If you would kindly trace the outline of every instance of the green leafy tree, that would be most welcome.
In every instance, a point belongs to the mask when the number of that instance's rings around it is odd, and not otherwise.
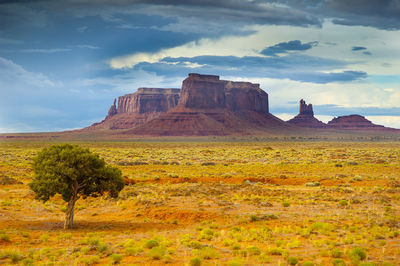
[[[98,155],[76,145],[64,144],[62,145],[54,145],[44,149],[38,153],[33,162],[33,168],[35,175],[33,182],[29,184],[30,188],[34,191],[37,199],[46,202],[51,197],[57,194],[61,194],[62,198],[68,203],[65,218],[64,229],[72,228],[74,216],[74,207],[77,200],[81,197],[85,198],[88,196],[98,197],[108,191],[111,197],[117,197],[124,186],[124,182],[121,172],[118,168],[106,165],[105,161]]]

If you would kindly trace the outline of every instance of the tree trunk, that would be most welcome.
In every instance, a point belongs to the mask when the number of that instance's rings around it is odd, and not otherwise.
[[[77,196],[73,194],[69,202],[68,203],[66,213],[65,221],[64,225],[64,229],[71,229],[73,225],[74,213],[74,209],[75,203],[77,199]]]

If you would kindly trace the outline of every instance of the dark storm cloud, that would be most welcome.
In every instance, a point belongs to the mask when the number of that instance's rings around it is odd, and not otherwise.
[[[264,78],[289,79],[297,81],[318,83],[323,84],[334,82],[345,82],[367,78],[367,73],[359,71],[329,72],[330,70],[344,67],[349,64],[342,61],[302,55],[291,54],[279,57],[259,57],[249,56],[245,57],[225,56],[205,56],[173,58],[169,57],[163,59],[157,63],[141,63],[135,66],[135,69],[139,69],[165,76],[185,76],[187,72],[216,73],[227,76],[241,76],[257,78]]]
[[[310,0],[275,0],[290,7],[312,13],[316,13],[325,18],[333,18],[333,22],[337,24],[352,26],[369,26],[389,30],[395,30],[400,29],[400,0]]]
[[[316,26],[320,27],[325,19],[330,19],[337,24],[370,26],[386,30],[400,29],[400,0],[266,0],[227,0],[223,1],[207,0],[91,0],[46,0],[30,1],[18,0],[16,1],[0,1],[0,29],[5,29],[17,25],[44,25],[49,14],[63,13],[80,17],[89,16],[99,16],[109,23],[113,24],[117,27],[128,29],[136,27],[136,23],[130,21],[138,14],[143,14],[151,16],[172,17],[176,19],[177,23],[169,22],[162,26],[156,24],[158,28],[168,31],[194,31],[194,25],[203,36],[213,36],[231,34],[239,34],[245,25],[271,25]],[[241,34],[249,34],[247,30]]]
[[[176,17],[183,23],[187,23],[188,20],[199,22],[196,26],[201,27],[204,22],[206,27],[210,22],[214,22],[213,26],[219,28],[223,26],[227,30],[229,25],[222,25],[228,23],[234,23],[234,26],[240,27],[253,24],[284,25],[309,26],[312,25],[321,26],[322,20],[316,16],[303,11],[284,6],[266,2],[234,0],[222,1],[210,1],[206,0],[200,1],[160,1],[155,0],[151,1],[137,0],[118,0],[114,1],[104,0],[95,1],[87,0],[75,0],[57,1],[44,0],[40,1],[3,1],[0,5],[0,9],[5,11],[2,17],[6,20],[10,20],[8,24],[19,23],[15,20],[11,20],[7,14],[12,14],[12,12],[17,12],[19,7],[24,6],[33,10],[48,11],[51,13],[67,13],[82,17],[83,16],[100,16],[109,22],[126,24],[129,20],[120,18],[120,14],[128,14],[132,16],[139,14],[156,15],[166,17]],[[30,19],[29,15],[25,20]]]
[[[9,5],[4,4],[0,6],[0,31],[6,29],[13,29],[17,27],[23,27],[27,29],[34,27],[42,27],[46,25],[47,21],[47,17],[44,11],[40,9],[34,9],[24,5],[9,4]]]
[[[353,46],[352,49],[352,51],[357,51],[364,50],[368,49],[365,47],[357,46]]]
[[[302,42],[298,40],[294,40],[292,41],[279,43],[273,46],[268,47],[261,51],[261,54],[266,55],[274,55],[276,54],[285,53],[289,51],[301,51],[308,50],[317,45],[318,45],[318,42],[300,43]]]
[[[179,6],[189,14],[195,10],[199,10],[208,11],[200,15],[204,17],[210,16],[216,18],[215,15],[219,15],[224,19],[237,17],[239,19],[250,23],[265,24],[281,24],[298,26],[315,25],[321,25],[322,20],[328,18],[334,18],[333,22],[337,24],[348,25],[352,25],[369,26],[387,30],[400,29],[400,0],[289,0],[256,0],[252,1],[240,0],[213,1],[207,0],[187,0],[189,1],[177,0],[173,1],[161,0],[140,1],[136,0],[121,0],[116,2],[120,5],[128,5],[140,3],[161,7]],[[106,5],[116,1],[104,0],[100,2]],[[89,5],[93,1],[77,1],[82,3],[87,2]],[[168,9],[164,9],[163,12],[168,12]]]
[[[353,46],[352,49],[352,51],[357,51],[355,52],[359,51],[363,51],[362,53],[365,55],[372,55],[372,53],[368,51],[366,51],[367,49],[366,47],[358,46]]]
[[[167,57],[161,60],[161,62],[170,63],[194,63],[202,65],[225,66],[231,68],[239,68],[243,67],[262,68],[287,69],[297,69],[300,65],[304,69],[313,68],[317,68],[320,70],[329,70],[335,68],[343,68],[349,64],[340,60],[329,59],[311,56],[293,54],[279,57],[269,57],[247,56],[242,57],[230,56],[207,56],[185,57],[171,58],[173,57]]]

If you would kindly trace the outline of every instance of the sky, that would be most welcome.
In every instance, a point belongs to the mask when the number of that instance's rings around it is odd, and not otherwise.
[[[140,87],[181,87],[182,81],[190,73],[213,74],[229,80],[242,80],[257,83],[269,94],[270,112],[286,121],[298,113],[298,103],[301,98],[313,104],[316,117],[325,122],[342,115],[359,114],[378,124],[400,128],[400,0],[221,0],[45,0],[0,0],[0,133],[56,131],[81,128],[103,120],[115,97],[134,92]]]

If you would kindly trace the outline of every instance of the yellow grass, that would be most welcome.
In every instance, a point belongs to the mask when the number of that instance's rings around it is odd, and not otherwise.
[[[40,149],[52,143],[46,142],[2,142],[0,146],[0,177],[8,176],[24,183],[0,186],[0,262],[29,264],[80,265],[110,264],[157,265],[162,264],[183,265],[200,261],[202,265],[289,265],[298,261],[298,266],[310,261],[317,265],[332,265],[334,261],[343,260],[348,266],[371,262],[381,265],[398,265],[400,258],[400,143],[279,142],[221,142],[217,143],[197,142],[189,143],[125,142],[79,143],[106,158],[107,162],[120,168],[126,178],[131,179],[134,184],[125,187],[116,201],[107,197],[79,199],[76,208],[74,229],[69,231],[62,230],[65,203],[58,195],[46,203],[37,202],[27,185],[33,177],[30,161]],[[358,252],[356,246],[366,253],[365,258]]]

